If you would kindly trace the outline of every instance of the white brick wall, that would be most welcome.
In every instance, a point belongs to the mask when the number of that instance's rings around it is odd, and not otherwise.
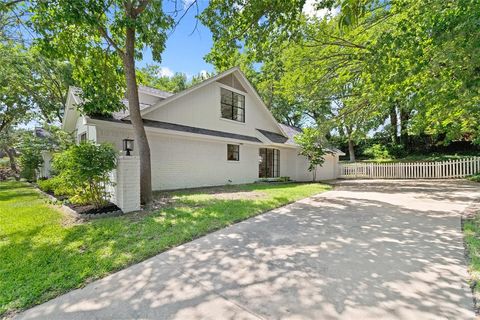
[[[140,164],[139,157],[135,156],[120,156],[117,161],[117,169],[112,172],[112,178],[113,186],[111,189],[111,201],[121,208],[123,212],[128,212],[135,211],[140,209]]]
[[[336,179],[338,176],[338,155],[334,155],[327,154],[325,157],[325,161],[322,166],[317,168],[316,179],[318,181],[323,180],[327,180]],[[307,158],[303,156],[297,156],[297,165],[296,180],[301,181],[311,181],[313,176],[312,172],[308,171],[309,164]]]
[[[152,160],[152,181],[154,190],[183,188],[232,184],[238,184],[252,182],[258,179],[258,146],[244,144],[240,144],[240,161],[227,161],[227,142],[201,140],[162,135],[151,135],[150,144]]]

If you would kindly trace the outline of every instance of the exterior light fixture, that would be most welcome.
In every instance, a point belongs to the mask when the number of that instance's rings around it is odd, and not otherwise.
[[[128,156],[132,155],[129,153],[134,150],[134,140],[132,139],[130,139],[126,138],[128,139],[123,139],[123,149],[126,153],[127,157]]]

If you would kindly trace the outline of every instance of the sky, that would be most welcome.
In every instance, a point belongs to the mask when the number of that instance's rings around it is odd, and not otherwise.
[[[154,64],[160,65],[162,68],[161,75],[171,76],[176,72],[184,73],[189,77],[201,73],[214,71],[214,66],[204,61],[204,57],[210,50],[212,46],[212,35],[209,29],[196,20],[196,7],[191,7],[181,21],[177,27],[169,37],[163,54],[161,64],[152,60],[151,52],[146,49],[142,61],[137,62],[138,67]],[[306,0],[303,10],[307,15],[314,15],[321,18],[329,11],[325,10],[315,10],[314,5],[318,0]],[[208,0],[197,0],[200,13],[208,6]],[[165,0],[164,5],[165,11],[172,10],[175,0]],[[183,9],[187,8],[194,0],[178,0],[183,3]]]
[[[165,50],[162,55],[162,59],[161,64],[153,61],[151,53],[148,49],[144,52],[143,60],[137,62],[137,67],[155,64],[161,66],[162,75],[170,76],[177,72],[185,73],[189,77],[207,71],[211,73],[214,69],[213,65],[209,64],[204,61],[204,57],[210,50],[212,46],[212,35],[208,28],[201,24],[196,18],[196,8],[193,6],[182,19],[177,27],[170,35],[167,41]],[[208,0],[197,0],[200,13],[208,4]],[[166,10],[173,10],[173,5],[172,0],[166,0],[164,6]],[[183,0],[184,9],[188,7],[192,0]]]

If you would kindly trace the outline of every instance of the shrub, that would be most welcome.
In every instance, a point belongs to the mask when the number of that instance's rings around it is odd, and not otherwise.
[[[53,166],[59,173],[57,177],[64,188],[74,190],[70,201],[80,204],[91,204],[98,208],[104,205],[108,202],[108,195],[106,188],[111,182],[109,176],[110,171],[116,167],[116,153],[112,145],[106,144],[97,145],[90,142],[83,142],[78,145],[71,146],[70,148],[58,154],[54,157]]]
[[[368,156],[375,159],[390,159],[391,157],[387,149],[384,145],[380,144],[373,144],[373,145],[365,149],[363,153]]]
[[[55,177],[44,179],[37,180],[37,184],[39,188],[43,191],[48,193],[52,193],[56,196],[73,196],[75,193],[75,189],[73,188],[68,184],[63,183],[62,179],[60,177],[56,176]]]
[[[9,168],[10,166],[10,162],[8,157],[3,157],[5,158],[0,158],[0,168]]]
[[[480,184],[480,173],[477,174],[472,176],[468,178],[470,180],[475,182],[479,182]]]
[[[37,180],[37,184],[40,189],[45,192],[50,193],[54,193],[54,178],[49,178],[51,179],[41,179]]]

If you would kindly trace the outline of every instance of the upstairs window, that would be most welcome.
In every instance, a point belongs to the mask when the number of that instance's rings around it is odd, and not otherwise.
[[[223,88],[221,88],[221,117],[223,118],[240,122],[245,122],[245,96],[231,91]]]
[[[239,161],[239,145],[228,144],[227,147],[227,160],[232,161]]]

